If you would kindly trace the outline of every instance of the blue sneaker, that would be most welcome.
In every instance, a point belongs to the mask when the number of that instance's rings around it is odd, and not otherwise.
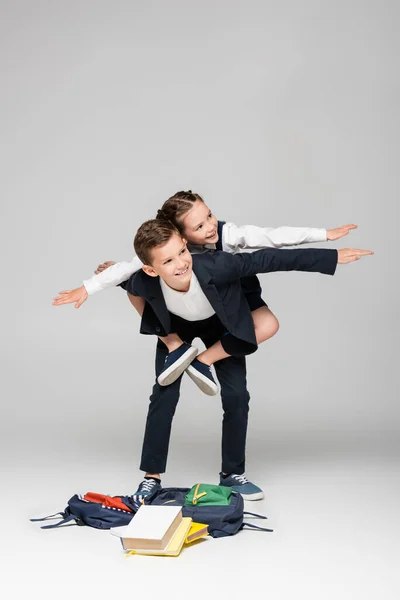
[[[189,376],[204,393],[211,396],[218,394],[219,389],[214,379],[211,371],[211,367],[201,362],[196,357],[186,370],[186,372]]]
[[[244,475],[231,474],[224,478],[222,477],[222,473],[220,473],[220,481],[219,485],[224,486],[231,487],[234,492],[240,493],[245,500],[260,500],[264,498],[264,493],[259,487],[252,483],[248,481]]]
[[[197,348],[188,344],[185,341],[181,346],[167,355],[163,369],[157,379],[160,386],[167,386],[177,380],[195,358],[198,352]]]
[[[162,489],[162,486],[156,480],[151,478],[152,479],[144,479],[139,485],[136,491],[132,497],[133,502],[139,506],[145,498],[152,496],[155,492]]]

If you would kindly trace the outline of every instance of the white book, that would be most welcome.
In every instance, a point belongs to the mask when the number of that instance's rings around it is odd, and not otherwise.
[[[182,508],[175,506],[168,506],[142,505],[132,519],[128,526],[115,528],[111,529],[111,534],[121,538],[125,549],[147,548],[162,549],[167,546],[182,521]]]

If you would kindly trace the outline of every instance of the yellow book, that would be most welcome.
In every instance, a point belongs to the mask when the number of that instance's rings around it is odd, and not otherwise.
[[[189,517],[183,517],[179,526],[176,532],[169,543],[165,549],[137,549],[129,551],[126,556],[133,554],[149,555],[168,556],[178,556],[180,553],[192,524],[192,519]]]
[[[185,540],[185,544],[190,544],[190,543],[208,535],[208,525],[202,524],[203,523],[192,522],[191,527],[189,531]]]

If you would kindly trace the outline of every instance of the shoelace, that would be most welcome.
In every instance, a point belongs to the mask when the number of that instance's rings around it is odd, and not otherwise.
[[[158,483],[153,479],[149,479],[151,480],[145,480],[140,484],[139,488],[140,492],[148,492],[152,490],[152,488]]]
[[[236,480],[243,484],[249,483],[249,482],[245,476],[246,475],[240,475],[232,474],[231,477]]]

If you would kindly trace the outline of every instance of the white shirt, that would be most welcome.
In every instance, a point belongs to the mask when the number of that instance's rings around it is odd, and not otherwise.
[[[316,242],[323,242],[327,240],[326,229],[302,227],[292,227],[286,226],[275,228],[266,228],[250,225],[238,226],[233,223],[225,223],[222,229],[222,249],[227,252],[234,253],[251,251],[269,247],[278,248]],[[83,282],[88,294],[92,295],[98,291],[115,286],[125,281],[135,272],[141,268],[142,264],[138,257],[134,256],[131,262],[119,262],[100,273]],[[193,247],[194,253],[215,249],[215,245]]]
[[[204,293],[194,272],[193,271],[188,292],[177,291],[167,285],[164,280],[160,278],[160,282],[161,288],[168,311],[188,321],[197,321],[209,318],[216,313]]]

